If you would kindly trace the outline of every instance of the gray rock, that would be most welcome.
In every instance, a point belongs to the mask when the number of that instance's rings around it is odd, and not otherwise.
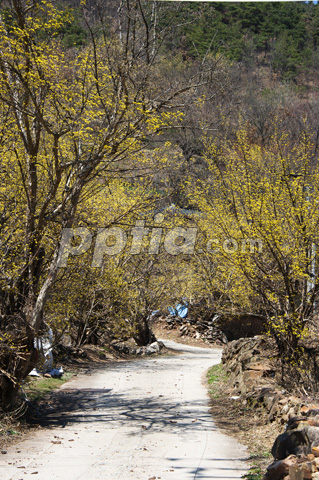
[[[146,347],[146,352],[147,354],[151,354],[158,353],[160,351],[160,347],[159,342],[156,341]]]

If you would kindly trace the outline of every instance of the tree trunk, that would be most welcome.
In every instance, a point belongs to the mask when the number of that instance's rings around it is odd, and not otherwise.
[[[0,381],[0,389],[1,407],[4,412],[8,412],[13,410],[13,408],[17,393],[18,393],[19,387],[12,379],[2,374],[2,377]]]
[[[7,373],[1,373],[0,380],[0,393],[1,409],[7,412],[13,410],[15,405],[18,393],[20,389],[21,381],[26,378],[32,369],[35,368],[38,358],[38,352],[33,346],[33,341],[31,337],[28,341],[32,343],[25,353],[20,351],[15,352],[13,351],[1,358],[0,368]]]
[[[136,325],[136,330],[137,330],[134,336],[133,337],[138,346],[145,346],[156,341],[156,338],[152,330],[148,320],[147,318],[143,318],[138,321]]]

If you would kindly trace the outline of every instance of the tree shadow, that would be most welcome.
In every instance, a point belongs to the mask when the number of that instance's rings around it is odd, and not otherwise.
[[[111,389],[103,389],[87,388],[85,389],[64,389],[52,393],[47,401],[40,404],[38,412],[28,418],[28,422],[32,424],[36,423],[44,427],[64,427],[71,424],[101,422],[109,423],[114,428],[128,421],[131,427],[141,427],[146,433],[166,429],[178,434],[187,431],[195,431],[207,428],[214,429],[207,406],[207,402],[203,400],[189,402],[177,403],[161,396],[154,397],[132,398],[132,395],[114,394]]]

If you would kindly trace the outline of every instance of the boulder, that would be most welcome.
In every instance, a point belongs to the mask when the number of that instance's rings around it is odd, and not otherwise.
[[[301,430],[291,430],[279,435],[276,439],[272,448],[271,452],[273,456],[276,460],[281,460],[292,454],[293,455],[298,455],[311,452],[311,447],[309,439],[305,431]]]
[[[286,425],[286,431],[277,437],[272,449],[272,454],[276,461],[268,467],[265,480],[283,480],[287,473],[282,464],[287,465],[287,460],[293,457],[297,460],[290,462],[288,476],[287,480],[306,480],[315,479],[319,480],[319,419],[317,415],[313,417],[305,417],[306,413],[313,412],[314,409],[303,410],[304,415],[291,418]]]
[[[289,468],[294,465],[295,465],[297,461],[297,457],[293,455],[291,455],[283,460],[277,461],[268,466],[266,475],[265,475],[264,479],[267,480],[281,480],[286,476],[289,474]]]
[[[290,480],[311,480],[313,477],[314,473],[316,473],[316,469],[315,465],[311,462],[303,462],[303,463],[291,465],[289,468],[289,474]]]
[[[150,355],[153,354],[158,353],[160,350],[160,346],[158,341],[152,343],[146,347],[146,354]]]

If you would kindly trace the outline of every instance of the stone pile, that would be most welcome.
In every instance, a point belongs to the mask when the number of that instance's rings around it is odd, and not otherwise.
[[[188,319],[183,319],[176,316],[170,315],[166,317],[160,317],[160,321],[163,323],[164,327],[168,330],[172,330],[174,329],[179,330],[181,337],[189,337],[206,340],[210,343],[225,344],[227,343],[227,337],[222,331],[218,323],[212,320],[208,321],[204,321],[200,318],[196,320]]]
[[[263,480],[309,480],[314,479],[319,480],[319,405],[307,405],[307,399],[287,394],[279,385],[276,378],[276,367],[278,368],[278,354],[274,342],[266,336],[256,336],[256,337],[237,340],[229,343],[225,346],[222,359],[225,369],[229,375],[230,394],[240,396],[242,402],[253,407],[265,416],[265,421],[277,421],[282,424],[286,424],[285,431],[277,437],[272,449],[274,461],[268,468]]]
[[[256,336],[256,337],[237,340],[228,343],[223,350],[222,361],[225,367],[226,372],[230,374],[229,382],[236,391],[241,397],[245,397],[257,388],[261,391],[266,388],[269,388],[275,384],[275,369],[276,351],[274,343],[267,336]]]
[[[291,395],[288,396],[284,390],[279,387],[276,375],[276,368],[278,368],[278,353],[274,341],[270,338],[266,336],[256,336],[256,337],[237,340],[227,344],[224,349],[222,359],[225,369],[229,376],[228,382],[232,395],[239,395],[243,403],[247,405],[263,411],[267,421],[272,421],[276,420],[283,424],[291,417],[299,415],[303,404],[299,397]]]
[[[299,416],[290,418],[283,433],[278,436],[272,448],[272,454],[274,458],[274,462],[269,466],[263,480],[302,480],[319,479],[319,406],[314,405],[312,406],[305,406],[301,408]]]
[[[184,337],[189,336],[195,338],[201,338],[211,343],[216,343],[221,345],[233,340],[243,338],[249,338],[262,333],[265,329],[265,321],[261,316],[247,315],[234,315],[228,314],[214,315],[210,318],[204,317],[193,314],[191,307],[188,318],[182,318],[172,315],[158,317],[166,329],[179,329],[181,336]]]
[[[114,349],[120,353],[126,355],[139,356],[143,356],[152,355],[160,352],[164,346],[163,342],[159,341],[156,341],[146,346],[140,346],[142,347],[128,345],[124,343],[113,343],[111,344]]]

